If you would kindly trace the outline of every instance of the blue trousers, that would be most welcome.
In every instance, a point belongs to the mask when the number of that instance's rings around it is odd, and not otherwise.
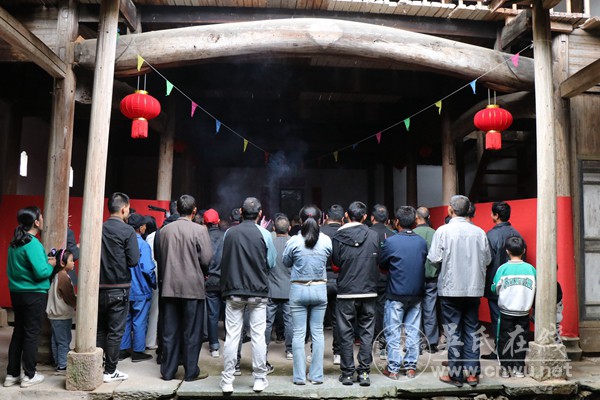
[[[314,285],[292,284],[290,291],[290,306],[293,328],[293,339],[292,343],[293,359],[293,382],[300,383],[305,382],[306,378],[305,338],[306,334],[307,320],[309,322],[312,342],[312,359],[309,371],[309,376],[312,381],[317,382],[323,382],[324,333],[323,332],[323,325],[324,317],[327,306],[327,289],[325,284],[319,285]]]
[[[57,368],[66,368],[67,364],[67,353],[69,352],[72,335],[71,331],[72,325],[72,319],[58,320],[50,319],[51,329],[52,333],[51,338],[51,348],[54,360]]]
[[[120,350],[126,350],[132,348],[134,352],[144,352],[145,348],[146,335],[148,326],[149,313],[151,304],[151,299],[144,299],[140,300],[130,300],[129,305],[129,311],[126,322],[124,334],[121,343]]]
[[[286,352],[292,352],[292,338],[293,334],[292,319],[290,309],[290,303],[288,299],[269,299],[269,303],[267,305],[267,322],[265,336],[267,347],[270,344],[273,327],[276,317],[276,312],[280,309],[283,315],[285,344]]]
[[[445,335],[447,339],[449,375],[452,379],[463,382],[464,378],[463,370],[466,370],[468,374],[476,376],[480,374],[480,338],[478,337],[479,321],[478,314],[480,298],[476,297],[440,297],[443,320],[443,324]]]
[[[207,333],[210,349],[212,351],[218,351],[220,347],[218,335],[218,326],[221,310],[224,303],[220,291],[207,291],[206,294],[207,322]]]
[[[401,367],[403,360],[407,369],[416,369],[419,354],[421,313],[421,301],[396,301],[388,299],[385,304],[384,320],[385,334],[387,345],[388,371],[398,373]],[[402,356],[402,330],[404,330],[405,337],[404,346],[406,350],[406,355]]]

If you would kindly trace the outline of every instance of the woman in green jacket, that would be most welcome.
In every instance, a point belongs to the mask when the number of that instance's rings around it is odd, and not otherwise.
[[[10,386],[20,383],[21,387],[27,387],[43,382],[44,376],[36,372],[37,349],[47,300],[47,293],[50,286],[49,277],[52,273],[55,262],[55,257],[48,258],[41,243],[36,237],[43,229],[43,218],[39,207],[27,207],[18,211],[17,218],[19,224],[16,229],[8,251],[7,270],[11,300],[14,313],[14,329],[9,349],[7,373],[4,386]],[[23,367],[23,374],[21,374],[21,363]]]

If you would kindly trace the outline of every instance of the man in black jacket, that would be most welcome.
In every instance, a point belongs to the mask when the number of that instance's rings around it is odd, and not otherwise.
[[[251,334],[254,383],[253,390],[258,393],[268,386],[265,335],[266,323],[266,307],[269,295],[269,270],[275,266],[276,254],[271,233],[257,224],[262,216],[262,207],[258,199],[250,197],[243,201],[242,212],[243,221],[238,225],[232,227],[226,232],[223,243],[223,253],[221,261],[221,292],[226,301],[225,321],[226,329],[226,339],[223,352],[224,364],[220,386],[224,393],[232,393],[237,353],[243,322],[244,309],[248,307],[249,317],[249,325]]]
[[[337,280],[338,274],[332,270],[331,261],[329,259],[326,266],[327,276],[327,309],[325,319],[325,325],[329,320],[331,324],[333,338],[332,342],[333,360],[333,365],[339,365],[341,362],[339,333],[336,316],[337,312]],[[327,212],[327,219],[321,228],[321,232],[332,238],[337,231],[342,225],[345,211],[341,205],[334,204],[330,206]]]
[[[108,205],[110,215],[109,219],[103,223],[99,288],[99,300],[97,330],[97,346],[104,350],[105,362],[103,379],[105,383],[127,379],[128,375],[116,369],[119,357],[120,346],[124,332],[127,317],[129,310],[129,290],[131,286],[131,273],[129,269],[136,266],[140,257],[135,230],[126,223],[130,212],[129,198],[125,193],[116,192],[109,198]]]
[[[518,231],[514,229],[509,221],[511,213],[511,206],[507,203],[502,201],[493,203],[492,207],[491,216],[495,226],[487,232],[487,236],[490,248],[492,262],[487,266],[484,293],[484,297],[488,298],[492,331],[492,336],[495,342],[497,332],[498,320],[500,313],[498,302],[498,295],[491,291],[492,281],[499,267],[509,260],[506,252],[505,243],[506,239],[514,236],[521,237]],[[480,357],[484,359],[497,359],[497,352],[493,351]]]
[[[374,325],[377,294],[377,284],[379,277],[378,263],[379,243],[378,235],[363,224],[367,216],[365,203],[354,201],[348,208],[345,216],[351,221],[339,228],[333,237],[333,248],[332,259],[335,267],[339,272],[337,283],[337,320],[340,338],[341,360],[340,366],[342,374],[339,379],[344,385],[352,385],[354,380],[354,372],[357,372],[356,380],[362,386],[370,386],[369,372],[372,361],[372,345],[374,334]],[[358,355],[358,367],[355,368],[353,351],[354,335],[353,325],[356,318],[358,333],[361,343]]]

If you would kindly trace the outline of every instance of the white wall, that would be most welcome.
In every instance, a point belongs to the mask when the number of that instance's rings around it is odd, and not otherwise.
[[[418,165],[417,168],[417,200],[419,206],[433,207],[442,205],[442,171],[441,166]],[[399,170],[394,167],[394,206],[395,208],[406,204],[406,168]]]

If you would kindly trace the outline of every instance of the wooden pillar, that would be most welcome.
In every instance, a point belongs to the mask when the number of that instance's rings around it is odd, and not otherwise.
[[[66,240],[68,223],[69,191],[69,180],[72,150],[75,103],[76,77],[72,68],[73,58],[73,48],[71,44],[78,35],[78,9],[76,0],[61,0],[59,7],[57,29],[58,42],[57,47],[59,57],[69,65],[64,79],[55,79],[54,86],[51,128],[49,141],[47,171],[45,191],[44,214],[45,229],[42,233],[42,241],[48,251],[51,247],[62,248],[66,247]]]
[[[556,331],[556,297],[557,293],[556,274],[557,257],[556,252],[556,152],[555,117],[553,96],[552,55],[549,10],[543,9],[543,0],[533,0],[533,23],[536,109],[537,187],[537,233],[536,254],[537,280],[536,303],[535,340],[530,346],[530,373],[535,379],[542,380],[564,377],[565,372],[563,367],[561,375],[556,376],[556,362],[567,357],[560,354],[565,348],[554,344],[554,335]]]
[[[396,207],[394,199],[394,166],[390,163],[385,163],[384,166],[384,203],[388,208],[390,214],[394,213]]]
[[[556,182],[557,196],[571,196],[570,179],[570,155],[569,151],[570,139],[570,132],[569,127],[570,123],[569,112],[569,101],[560,97],[560,91],[559,84],[568,78],[568,35],[562,34],[555,37],[552,45],[553,67],[552,71],[555,84],[553,100],[554,104],[554,110],[556,149]]]
[[[102,383],[102,350],[96,348],[96,340],[98,309],[98,293],[105,183],[113,86],[115,57],[119,11],[119,0],[103,0],[101,5],[98,42],[97,42],[92,104],[82,213],[79,289],[75,352],[87,355],[88,359],[70,353],[69,365],[81,363],[80,371],[91,371],[81,376],[67,375],[67,390],[93,390]],[[89,366],[98,363],[98,368]]]
[[[450,117],[448,112],[443,112],[442,119],[442,190],[442,198],[444,206],[448,204],[451,197],[457,194],[457,179],[456,156],[456,152],[452,136]]]
[[[414,146],[410,146],[409,151],[407,155],[407,168],[406,183],[407,185],[406,190],[407,204],[416,208],[418,205],[418,191],[417,170],[417,166]]]
[[[171,97],[169,102],[167,124],[166,131],[161,134],[159,156],[157,188],[157,200],[165,200],[170,201],[172,197],[173,165],[174,157],[174,143],[175,121],[175,104],[174,97]]]

